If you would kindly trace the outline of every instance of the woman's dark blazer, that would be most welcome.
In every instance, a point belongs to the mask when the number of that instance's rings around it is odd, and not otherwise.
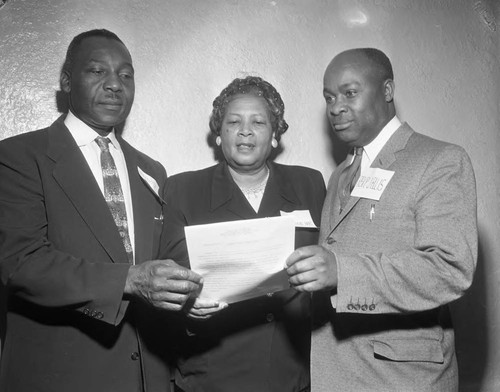
[[[307,390],[309,384],[310,318],[310,297],[290,289],[282,292],[232,304],[220,313],[205,321],[186,320],[185,328],[181,332],[175,382],[186,391],[258,391],[262,392],[271,391],[281,392]],[[184,226],[247,219],[279,216],[281,211],[309,210],[315,223],[319,228],[321,211],[325,193],[323,177],[318,171],[300,166],[288,166],[269,162],[270,175],[258,214],[254,211],[230,175],[227,164],[223,163],[198,171],[184,173],[170,177],[167,182],[167,214],[165,220],[167,227],[162,238],[162,257],[171,258],[184,265],[189,266],[184,230]],[[317,243],[318,230],[296,228],[296,247]]]

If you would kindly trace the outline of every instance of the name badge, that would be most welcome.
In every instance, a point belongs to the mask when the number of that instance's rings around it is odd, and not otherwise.
[[[378,201],[386,188],[395,172],[378,168],[369,168],[361,172],[361,175],[351,193],[351,196],[374,200]]]
[[[317,228],[313,221],[309,210],[294,210],[296,211],[288,212],[280,211],[281,216],[292,216],[294,220],[295,224],[295,227],[312,228]]]

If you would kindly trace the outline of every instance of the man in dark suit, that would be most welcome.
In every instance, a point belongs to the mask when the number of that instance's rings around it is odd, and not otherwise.
[[[297,249],[287,261],[291,284],[300,291],[314,292],[316,330],[312,334],[311,364],[312,392],[374,391],[379,392],[419,391],[455,392],[459,389],[453,331],[447,304],[462,296],[472,281],[477,259],[476,195],[474,174],[470,160],[463,148],[419,134],[397,118],[394,102],[394,78],[391,64],[386,55],[377,49],[363,48],[345,51],[335,57],[325,71],[323,92],[332,129],[337,139],[356,150],[356,158],[351,153],[331,176],[322,213],[319,245]]]
[[[162,165],[133,148],[114,129],[126,120],[134,99],[134,71],[130,54],[121,40],[108,30],[93,30],[76,36],[69,47],[61,75],[61,89],[69,95],[70,112],[45,129],[16,136],[0,142],[0,276],[8,301],[6,334],[0,365],[0,391],[94,391],[167,391],[169,387],[168,354],[171,347],[167,337],[172,324],[167,316],[180,309],[199,288],[201,277],[169,260],[156,260],[163,223],[163,191],[167,176]]]

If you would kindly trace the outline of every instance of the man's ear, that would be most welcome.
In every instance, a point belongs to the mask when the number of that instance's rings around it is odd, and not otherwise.
[[[67,71],[62,71],[60,77],[60,87],[62,91],[66,93],[70,93],[71,89],[71,76],[69,72]]]
[[[392,102],[394,98],[394,92],[395,88],[394,81],[391,79],[387,79],[384,83],[384,88],[385,98],[386,102]]]

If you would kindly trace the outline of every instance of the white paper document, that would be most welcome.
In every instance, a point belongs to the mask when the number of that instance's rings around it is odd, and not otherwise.
[[[284,269],[286,258],[294,251],[295,233],[295,223],[293,217],[287,216],[275,217],[245,220],[190,226],[185,226],[185,231],[191,269],[203,276],[204,282],[200,297],[223,301],[227,303],[237,302],[243,300],[286,289],[289,287],[288,278]]]

